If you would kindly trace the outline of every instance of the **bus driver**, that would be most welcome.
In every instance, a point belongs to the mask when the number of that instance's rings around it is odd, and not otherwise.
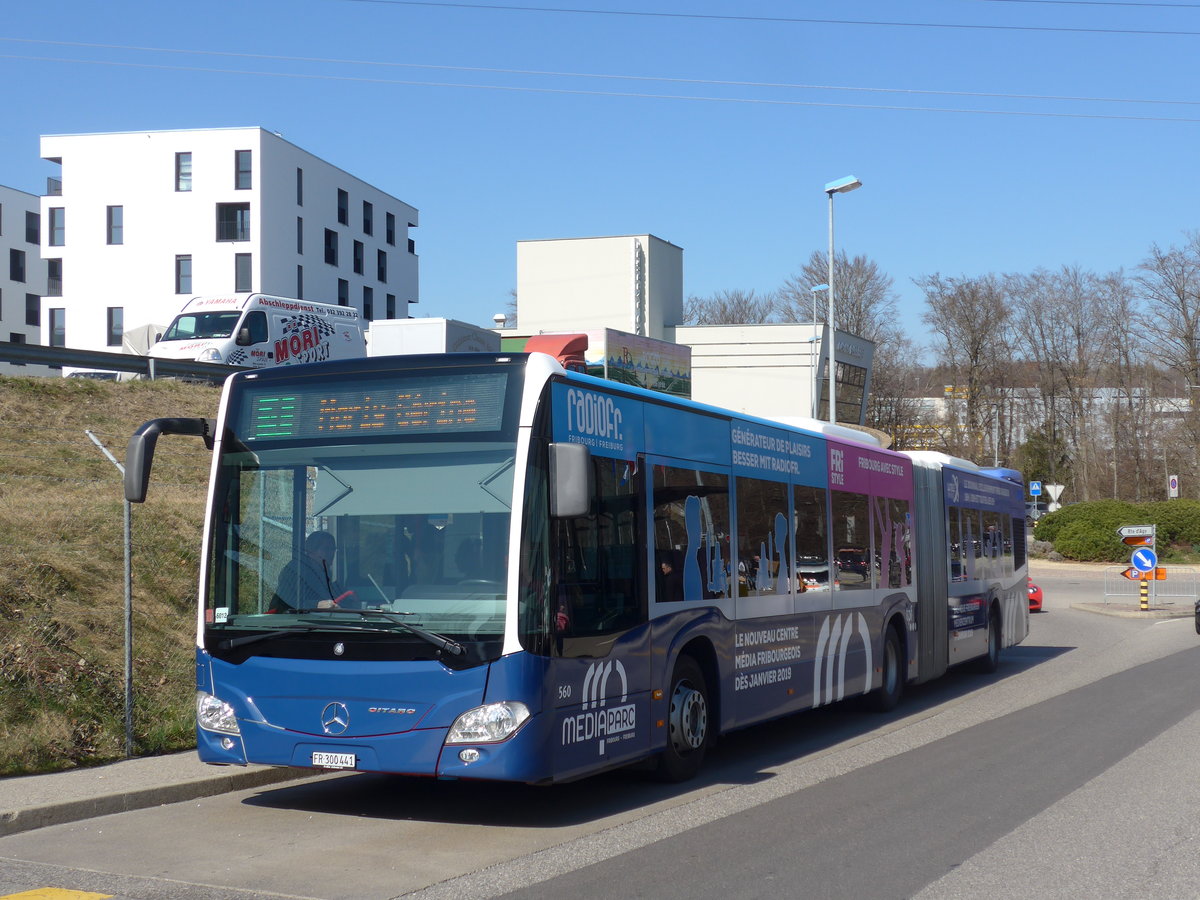
[[[283,569],[268,612],[277,613],[308,609],[328,609],[336,606],[349,592],[343,593],[332,578],[331,569],[336,550],[336,541],[333,535],[326,531],[314,531],[306,538],[302,555],[288,563]]]

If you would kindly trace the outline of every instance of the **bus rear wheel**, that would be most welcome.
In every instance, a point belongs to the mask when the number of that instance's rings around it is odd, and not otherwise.
[[[663,780],[677,782],[688,780],[699,772],[709,743],[709,718],[708,687],[700,667],[693,657],[684,654],[677,661],[673,672],[668,719],[669,734],[666,748],[660,756],[658,774]]]
[[[987,649],[985,655],[979,658],[976,664],[978,671],[984,674],[990,674],[996,672],[999,666],[1001,647],[1001,631],[1000,618],[994,606],[989,614],[987,640]]]
[[[871,707],[878,712],[888,712],[896,708],[902,696],[904,687],[903,656],[900,638],[894,627],[888,627],[884,639],[881,686],[869,696]]]

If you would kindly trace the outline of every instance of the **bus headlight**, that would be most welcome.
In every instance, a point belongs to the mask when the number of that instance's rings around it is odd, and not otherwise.
[[[448,744],[479,743],[494,743],[504,741],[513,735],[530,716],[529,710],[524,703],[513,701],[507,701],[481,706],[467,711],[459,716],[451,727],[445,741]]]
[[[234,710],[229,704],[206,692],[198,691],[196,698],[196,712],[198,726],[204,730],[229,734],[241,734]]]
[[[216,348],[208,348],[196,357],[196,361],[203,362],[220,363],[222,360],[220,351]]]

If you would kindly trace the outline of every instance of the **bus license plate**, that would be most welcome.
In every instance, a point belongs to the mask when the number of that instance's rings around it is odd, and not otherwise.
[[[314,751],[312,755],[312,765],[316,767],[344,769],[352,769],[356,767],[356,756],[352,753],[335,753]]]

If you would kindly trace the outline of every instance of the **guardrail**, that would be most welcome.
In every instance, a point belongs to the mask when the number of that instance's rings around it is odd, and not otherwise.
[[[0,361],[28,364],[58,368],[71,367],[109,372],[124,372],[142,375],[152,379],[159,377],[180,377],[219,381],[236,371],[243,371],[244,367],[190,361],[159,359],[123,353],[116,353],[6,342],[0,341]]]
[[[1193,604],[1200,595],[1200,570],[1192,566],[1160,566],[1166,570],[1166,580],[1150,580],[1150,587],[1155,605],[1171,606],[1179,602]],[[1141,581],[1128,579],[1122,574],[1128,567],[1113,566],[1105,569],[1105,604],[1112,598],[1118,601],[1139,602]]]

